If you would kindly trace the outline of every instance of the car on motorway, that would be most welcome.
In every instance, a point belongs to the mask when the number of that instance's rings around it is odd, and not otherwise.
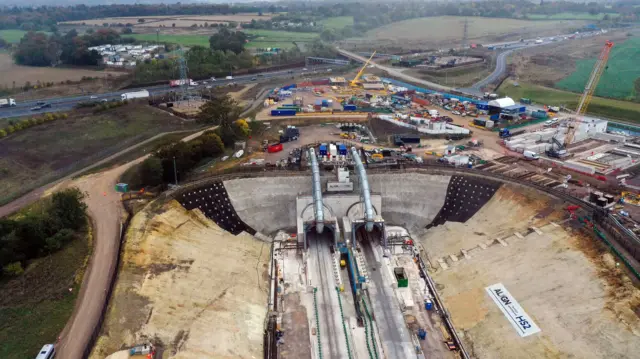
[[[291,74],[291,73],[295,72],[292,70],[288,70],[287,73]]]
[[[213,86],[209,85],[208,86],[207,84],[206,89],[212,89]]]
[[[308,69],[306,67],[301,70],[305,71],[308,71]]]
[[[211,81],[216,81],[215,77],[211,77],[210,80]]]
[[[257,79],[257,77],[253,77],[252,76],[251,81],[256,81]]]
[[[91,95],[90,98],[91,99],[97,99],[99,98],[95,95]]]
[[[226,76],[225,79],[228,80],[232,80],[233,78],[233,76]]]
[[[43,102],[37,102],[35,106],[30,109],[31,111],[35,111],[47,108],[51,108],[53,106],[49,103]]]

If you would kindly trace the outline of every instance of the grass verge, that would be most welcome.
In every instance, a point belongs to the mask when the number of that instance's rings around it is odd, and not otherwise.
[[[320,23],[327,29],[332,29],[339,30],[347,26],[353,26],[354,20],[352,16],[340,16],[338,17],[333,17],[321,20]]]
[[[73,311],[83,274],[90,252],[89,236],[82,236],[77,238],[61,250],[47,257],[38,259],[29,264],[25,272],[19,277],[9,280],[0,281],[0,291],[3,295],[0,304],[0,357],[4,359],[22,359],[35,357],[42,345],[49,343],[55,343],[58,336],[71,316]]]
[[[574,93],[526,83],[519,82],[519,86],[514,86],[512,81],[507,80],[502,84],[498,90],[499,94],[511,97],[516,101],[520,98],[528,98],[537,103],[541,104],[563,106],[572,109],[576,108],[581,95]],[[587,110],[588,115],[599,116],[631,123],[640,123],[640,103],[630,102],[598,97],[593,98]]]

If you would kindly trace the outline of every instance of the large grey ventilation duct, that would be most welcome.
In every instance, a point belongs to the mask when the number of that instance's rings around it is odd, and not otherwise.
[[[364,201],[365,211],[365,217],[366,223],[365,228],[367,232],[371,232],[373,230],[374,222],[374,213],[370,194],[370,190],[366,173],[365,169],[357,149],[353,146],[351,149],[353,159],[354,159],[356,168],[360,179],[362,196]]]
[[[316,230],[318,234],[322,233],[324,229],[324,216],[323,209],[322,188],[321,184],[319,167],[314,148],[308,150],[311,163],[312,175],[312,185],[315,220],[316,222]]]

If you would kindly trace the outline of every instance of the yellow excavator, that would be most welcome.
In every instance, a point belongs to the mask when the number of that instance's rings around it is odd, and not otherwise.
[[[360,82],[359,80],[362,75],[364,72],[367,66],[376,53],[376,51],[374,51],[370,57],[365,63],[353,80],[349,83],[352,87],[356,87],[358,86]]]

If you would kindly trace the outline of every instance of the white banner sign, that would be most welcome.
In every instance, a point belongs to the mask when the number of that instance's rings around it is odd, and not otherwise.
[[[489,295],[514,327],[520,336],[525,337],[540,332],[540,329],[501,283],[498,283],[485,288]]]

